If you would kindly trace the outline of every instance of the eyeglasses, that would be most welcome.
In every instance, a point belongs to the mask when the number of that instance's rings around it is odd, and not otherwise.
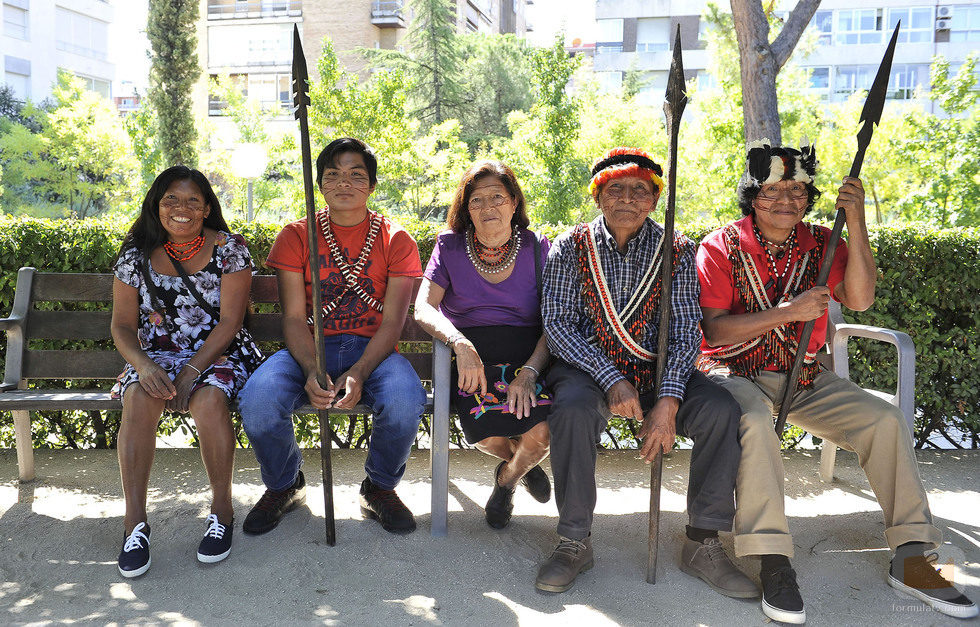
[[[367,173],[359,170],[355,170],[350,172],[341,172],[337,170],[325,170],[322,177],[321,182],[321,186],[331,186],[339,184],[342,180],[347,180],[352,187],[367,187],[369,184],[369,177]]]
[[[782,195],[787,195],[793,200],[801,200],[807,197],[808,193],[806,187],[801,184],[795,184],[785,188],[780,188],[773,186],[762,188],[757,196],[757,198],[763,201],[775,201]]]
[[[631,187],[629,187],[621,183],[611,182],[605,186],[602,191],[608,198],[616,200],[623,199],[629,190],[631,199],[636,202],[642,203],[651,201],[655,196],[654,192],[650,191],[647,187],[639,183]]]
[[[203,211],[207,206],[205,202],[199,199],[193,198],[185,200],[182,200],[175,195],[170,194],[161,198],[160,205],[170,210],[175,209],[182,205],[186,206],[190,210],[198,212]]]
[[[496,193],[488,198],[478,197],[470,197],[468,204],[468,208],[471,210],[480,210],[485,207],[492,208],[498,207],[506,203],[510,198],[500,193]]]

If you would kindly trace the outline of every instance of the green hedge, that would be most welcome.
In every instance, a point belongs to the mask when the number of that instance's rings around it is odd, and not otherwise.
[[[980,391],[974,369],[980,355],[980,229],[937,230],[921,226],[872,228],[871,238],[880,272],[876,303],[868,312],[844,312],[849,321],[903,330],[911,335],[916,345],[916,440],[921,447],[927,438],[960,433],[972,434],[965,445],[976,447],[980,421]],[[0,216],[0,315],[7,315],[11,308],[18,268],[31,265],[44,272],[109,272],[128,224],[98,220],[53,220]],[[102,417],[96,412],[72,415],[60,412],[42,412],[42,419],[35,418],[35,446],[112,446],[119,416]],[[858,340],[852,347],[852,374],[861,384],[885,389],[894,387],[894,350],[888,345]],[[233,223],[231,229],[245,235],[256,261],[263,262],[281,224]],[[428,259],[441,224],[398,218],[418,241],[423,261]],[[628,424],[612,422],[609,434],[614,445],[633,446],[636,441]],[[350,447],[364,440],[366,422],[355,428],[341,427],[340,440]],[[0,421],[0,446],[12,445],[12,422],[7,413]],[[697,242],[713,228],[710,224],[690,224],[681,228]],[[314,425],[302,422],[297,431],[306,445],[317,441]],[[161,429],[165,432],[188,427],[186,421],[171,416]],[[537,229],[552,238],[566,230],[564,225],[543,225]],[[5,338],[0,338],[0,352],[5,353]]]

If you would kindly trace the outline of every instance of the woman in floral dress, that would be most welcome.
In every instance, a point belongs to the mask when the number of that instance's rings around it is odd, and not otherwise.
[[[140,214],[123,242],[114,270],[112,334],[116,346],[128,363],[113,389],[113,395],[123,400],[123,415],[118,437],[118,455],[126,506],[124,543],[118,559],[119,572],[127,578],[142,575],[150,566],[149,535],[146,506],[149,476],[154,454],[157,428],[163,409],[190,413],[197,427],[203,461],[211,484],[213,500],[197,555],[201,562],[219,562],[230,553],[234,514],[231,493],[235,440],[228,405],[261,360],[261,353],[242,326],[248,303],[253,266],[244,238],[229,233],[216,196],[202,172],[176,165],[160,174],[147,192]]]

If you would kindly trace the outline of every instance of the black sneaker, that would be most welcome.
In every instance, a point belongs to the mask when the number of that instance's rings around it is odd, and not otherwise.
[[[537,501],[541,503],[546,503],[550,500],[551,494],[551,485],[548,476],[540,465],[536,465],[522,477],[521,482],[525,487],[530,495]]]
[[[502,461],[497,467],[493,479],[494,488],[485,506],[485,515],[487,523],[494,529],[503,529],[510,521],[513,509],[513,498],[515,490],[500,485],[498,481],[500,471],[506,462]]]
[[[762,610],[765,615],[775,621],[794,624],[803,624],[806,619],[805,612],[796,579],[795,571],[790,567],[782,567],[769,572],[763,572],[760,576],[763,589]]]
[[[970,618],[978,615],[978,606],[961,593],[946,580],[940,574],[930,562],[930,558],[935,558],[936,554],[932,552],[929,557],[922,555],[916,555],[902,559],[897,557],[892,560],[887,581],[897,592],[920,600],[939,612],[957,618]]]
[[[360,511],[363,516],[377,520],[387,532],[401,534],[407,534],[413,532],[416,528],[416,523],[413,515],[400,499],[394,490],[384,490],[372,483],[370,479],[366,477],[360,487]]]
[[[261,498],[247,515],[243,525],[243,532],[254,535],[265,533],[275,528],[279,523],[283,515],[306,502],[305,485],[305,478],[302,471],[300,471],[293,485],[283,491],[275,491],[267,489]]]
[[[217,515],[212,513],[206,518],[207,529],[198,547],[197,558],[202,563],[214,563],[223,560],[230,554],[232,541],[234,518],[228,527],[220,523]]]
[[[149,569],[151,562],[149,551],[149,537],[150,531],[145,522],[141,522],[136,525],[131,533],[124,539],[124,543],[118,558],[118,570],[123,577],[132,578],[142,575]]]

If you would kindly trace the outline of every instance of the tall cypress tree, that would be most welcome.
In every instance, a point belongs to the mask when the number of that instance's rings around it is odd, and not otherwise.
[[[201,72],[196,51],[197,42],[196,25],[199,18],[199,0],[149,0],[147,35],[151,45],[151,58],[149,99],[158,116],[157,140],[161,149],[165,166],[183,164],[194,167],[197,161],[196,144],[197,134],[194,123],[191,95],[193,87]]]

